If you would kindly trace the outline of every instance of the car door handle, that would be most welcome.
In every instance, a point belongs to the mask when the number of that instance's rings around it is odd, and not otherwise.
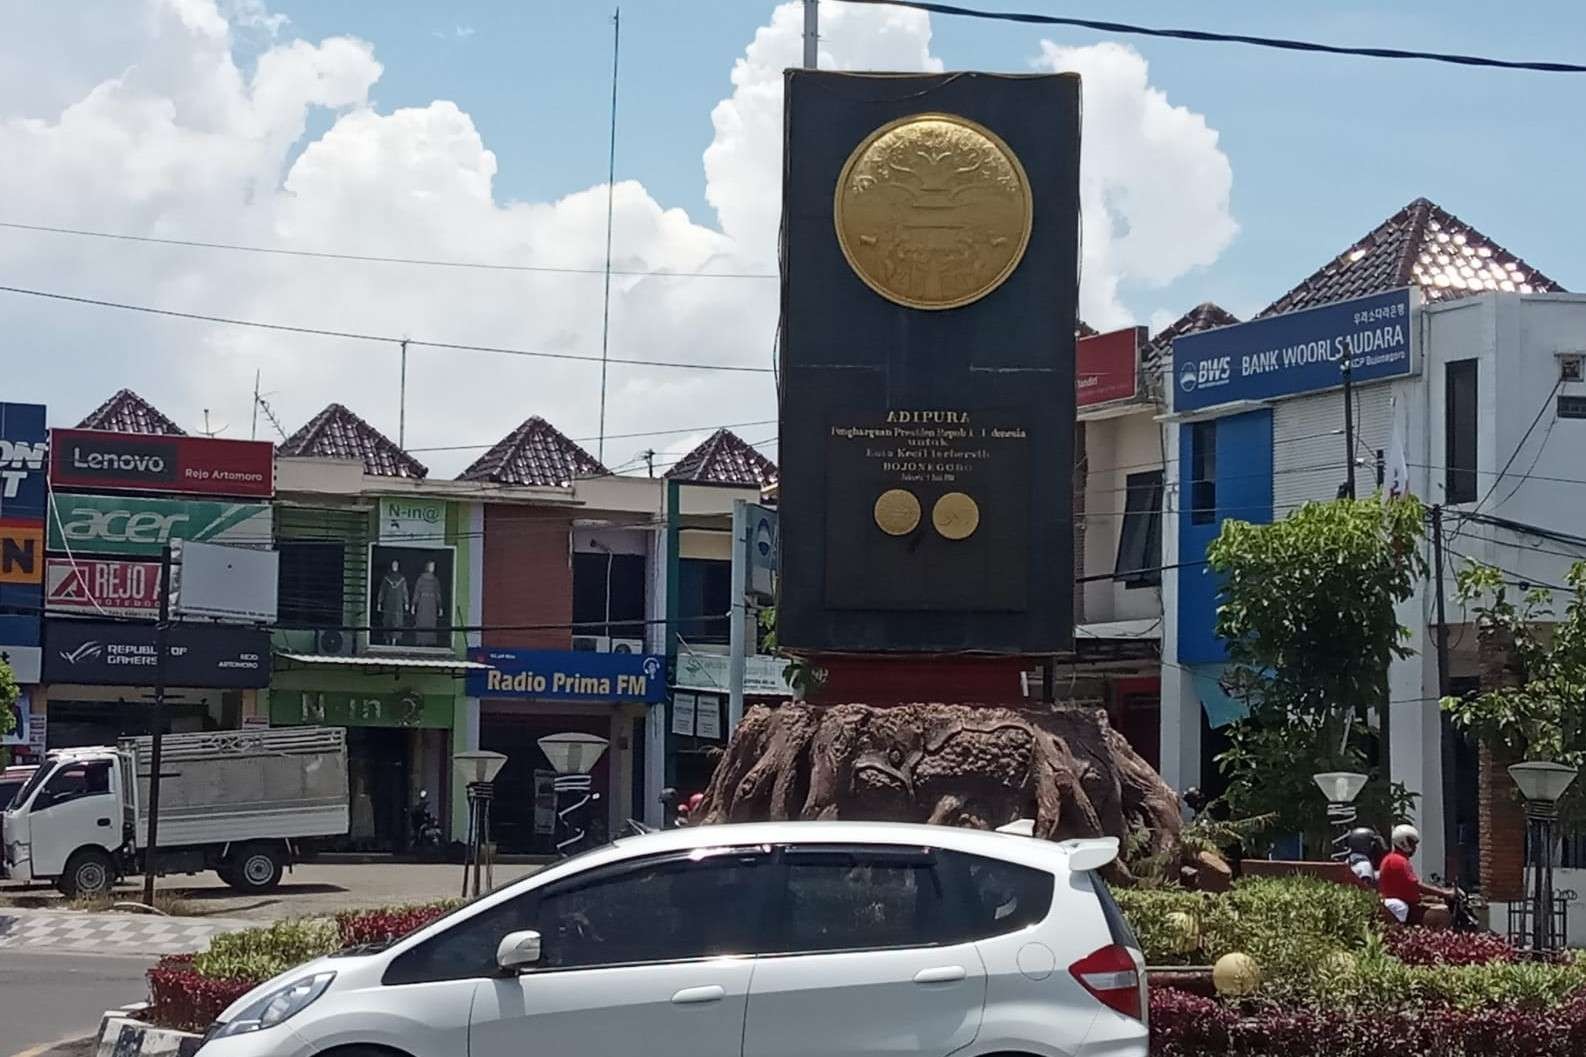
[[[964,980],[967,974],[965,969],[961,966],[944,966],[924,969],[914,975],[914,982],[923,985],[956,982]]]
[[[725,989],[718,985],[712,985],[685,989],[679,991],[672,996],[671,1003],[679,1005],[706,1004],[722,1000],[725,996]]]
[[[108,818],[99,818],[97,821],[97,825],[101,827],[109,827],[112,821]]]

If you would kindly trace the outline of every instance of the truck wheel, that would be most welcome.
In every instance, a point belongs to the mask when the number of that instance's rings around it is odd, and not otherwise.
[[[58,884],[68,898],[95,897],[108,894],[114,881],[114,872],[111,858],[102,850],[90,848],[73,853]]]
[[[252,845],[244,848],[236,857],[225,879],[236,890],[248,892],[262,892],[274,889],[279,883],[284,871],[283,855],[279,849],[268,845]]]

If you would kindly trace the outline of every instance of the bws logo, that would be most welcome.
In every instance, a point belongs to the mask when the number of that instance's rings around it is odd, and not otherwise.
[[[44,527],[42,522],[14,520],[0,521],[0,583],[23,584],[42,583],[44,559]]]
[[[1226,384],[1232,380],[1231,356],[1224,356],[1202,361],[1187,361],[1179,371],[1179,386],[1186,394],[1201,388],[1210,388]]]
[[[43,470],[48,451],[47,441],[34,443],[0,439],[0,498],[13,499],[17,497],[20,487],[32,473]]]

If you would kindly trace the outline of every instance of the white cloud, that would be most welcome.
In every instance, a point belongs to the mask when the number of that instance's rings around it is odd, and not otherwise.
[[[301,249],[598,269],[604,257],[607,188],[596,185],[548,202],[504,202],[496,190],[497,161],[468,114],[447,100],[381,113],[369,101],[383,70],[369,44],[347,37],[266,42],[249,76],[232,55],[241,35],[278,34],[284,27],[256,0],[146,0],[141,11],[108,4],[81,67],[34,80],[2,70],[0,101],[0,219]],[[600,276],[409,267],[120,244],[8,232],[0,240],[0,282],[187,311],[354,331],[589,355],[600,354]],[[290,429],[335,399],[396,434],[398,356],[395,347],[138,317],[0,296],[9,347],[32,351],[24,395],[53,404],[52,421],[69,424],[120,385],[133,386],[187,426],[201,422],[203,408],[245,435],[255,371]],[[1159,282],[1214,257],[1234,229],[1227,215],[1228,164],[1200,118],[1169,106],[1146,82],[1144,62],[1124,48],[1047,53],[1086,72],[1086,318],[1098,327],[1126,321],[1115,292],[1120,278]],[[779,184],[782,68],[796,61],[802,24],[798,4],[782,4],[732,68],[732,93],[710,115],[716,134],[704,157],[706,192],[720,226],[698,224],[630,180],[614,187],[615,257],[622,270],[774,271]],[[536,412],[576,437],[596,432],[599,368],[562,361],[415,349],[409,358],[407,440],[414,447],[490,441]],[[611,356],[768,367],[776,324],[777,283],[763,280],[620,277],[612,286]],[[774,418],[771,376],[611,365],[607,428],[611,434]],[[936,71],[929,18],[916,11],[835,5],[823,10],[822,66]],[[678,454],[704,434],[611,441],[607,463],[628,464],[645,447]],[[39,17],[32,28],[65,49],[72,25]],[[438,475],[458,472],[468,453],[421,455]],[[316,109],[333,112],[329,129],[306,144],[302,137]],[[751,442],[771,437],[773,426],[739,430]]]

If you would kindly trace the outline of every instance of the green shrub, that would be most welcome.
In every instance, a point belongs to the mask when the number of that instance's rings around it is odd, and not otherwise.
[[[201,975],[213,979],[263,981],[297,965],[335,951],[341,946],[336,925],[332,921],[306,919],[279,922],[267,927],[217,935],[211,940],[210,947],[193,960],[193,969]]]

